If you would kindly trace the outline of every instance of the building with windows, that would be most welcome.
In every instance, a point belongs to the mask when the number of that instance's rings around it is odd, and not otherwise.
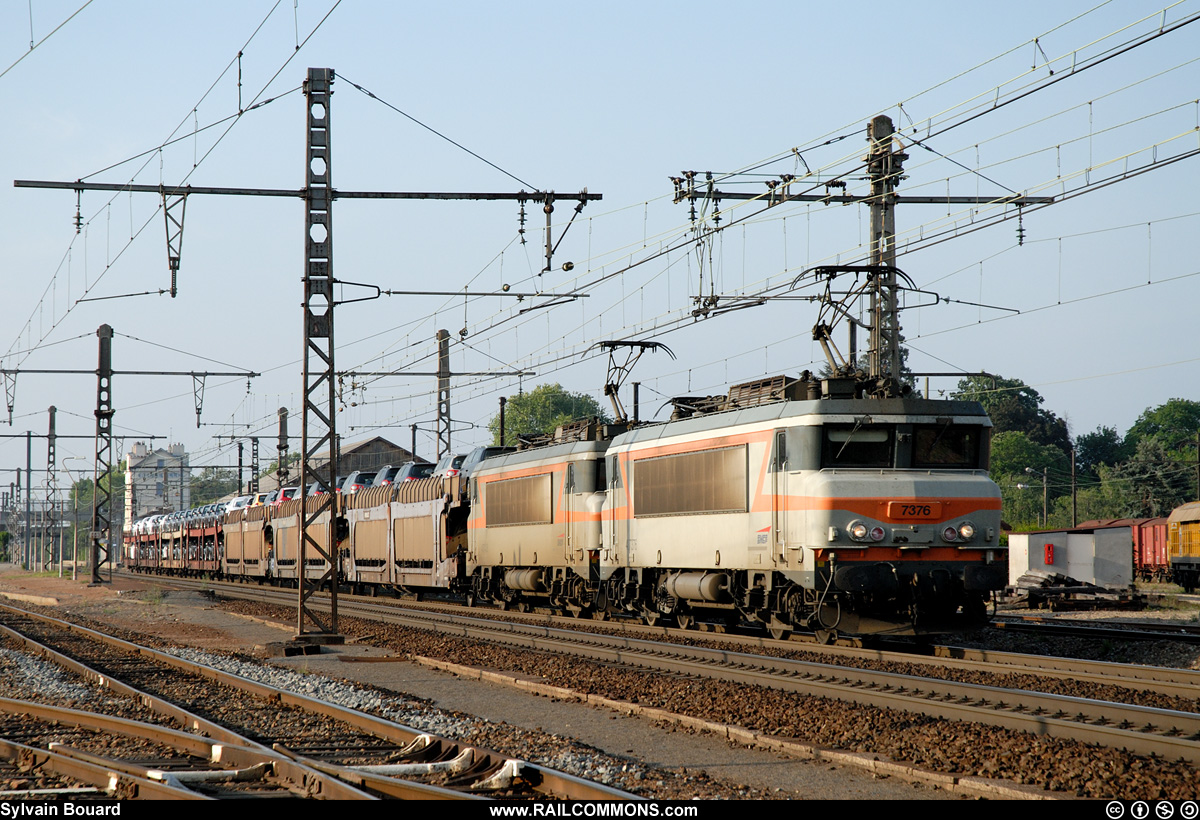
[[[148,515],[190,508],[190,471],[189,458],[183,444],[171,444],[165,449],[160,448],[152,450],[143,442],[135,442],[126,457],[124,515],[125,526],[129,527],[133,522]]]

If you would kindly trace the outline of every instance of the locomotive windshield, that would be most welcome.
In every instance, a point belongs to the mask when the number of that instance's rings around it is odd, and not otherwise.
[[[984,453],[985,428],[975,425],[955,424],[948,422],[921,425],[864,423],[824,426],[820,465],[824,468],[859,468],[986,469],[986,457]]]
[[[893,425],[875,425],[867,427],[857,425],[832,425],[825,428],[825,439],[822,460],[822,467],[891,467],[893,462]]]

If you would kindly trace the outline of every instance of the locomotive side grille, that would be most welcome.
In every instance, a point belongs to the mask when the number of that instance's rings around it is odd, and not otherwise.
[[[745,445],[734,447],[708,450],[634,461],[633,469],[634,515],[640,517],[698,513],[747,512],[747,449]]]
[[[533,524],[552,523],[553,513],[551,475],[547,474],[490,482],[484,485],[484,508],[488,527],[518,524]]]

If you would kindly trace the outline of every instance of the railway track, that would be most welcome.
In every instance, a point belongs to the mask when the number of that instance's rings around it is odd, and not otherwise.
[[[208,759],[227,765],[236,757],[238,771],[258,770],[262,790],[297,795],[344,799],[377,797],[470,799],[475,796],[592,799],[628,799],[632,795],[484,749],[428,735],[395,723],[254,682],[64,622],[9,607],[0,607],[0,623],[5,635],[62,666],[138,703],[141,707],[220,744],[207,749]],[[100,758],[78,749],[76,756],[122,772],[136,794],[155,778],[136,760]],[[199,772],[193,767],[183,776],[171,774],[160,777],[171,785],[201,782],[200,793],[220,776],[213,771]],[[146,741],[178,740],[178,732],[160,726],[141,730]]]
[[[531,616],[516,622],[441,611],[438,607],[416,610],[376,599],[339,596],[341,614],[520,648],[665,674],[682,675],[822,696],[854,703],[1009,728],[1037,735],[1071,739],[1146,755],[1200,762],[1200,673],[1165,669],[939,647],[931,657],[852,647],[821,647],[820,651],[838,656],[925,665],[930,675],[948,667],[997,674],[1020,673],[1058,678],[1076,689],[1084,679],[1101,686],[1159,693],[1166,689],[1192,702],[1192,710],[1160,708],[1116,701],[947,680],[922,674],[906,674],[731,650],[642,639],[624,633],[641,627],[560,620],[566,625],[585,625],[588,632],[554,626],[545,616]],[[294,596],[287,591],[232,586],[228,594],[290,606]],[[760,637],[742,639],[754,648],[787,651],[789,643]],[[648,631],[674,637],[697,633],[646,627]],[[601,631],[609,625],[617,632]]]
[[[1086,624],[1044,616],[1026,615],[1022,616],[1004,615],[993,619],[992,628],[1004,631],[1113,640],[1157,641],[1164,640],[1200,645],[1200,625],[1188,623],[1173,623],[1138,621],[1090,621]]]
[[[797,641],[797,636],[779,641],[761,634],[712,633],[644,624],[639,621],[591,621],[562,616],[482,609],[470,610],[457,606],[358,596],[339,595],[340,612],[362,618],[385,617],[397,610],[442,613],[451,618],[465,618],[464,624],[485,618],[532,626],[537,630],[548,625],[600,634],[615,634],[640,639],[694,642],[703,638],[750,653],[809,655],[828,659],[832,663],[920,665],[930,670],[930,676],[944,675],[946,670],[983,675],[1026,675],[1071,682],[1139,691],[1197,702],[1191,707],[1200,712],[1200,671],[961,647],[945,644],[888,643],[875,646],[821,644],[816,641]],[[222,596],[289,607],[295,605],[294,591],[239,584],[192,581],[184,579],[153,579],[158,583],[184,589],[219,589]],[[412,620],[408,625],[421,626],[421,620]]]
[[[20,797],[69,796],[73,799],[195,799],[229,797],[295,796],[285,779],[272,776],[270,759],[247,748],[236,749],[158,724],[29,701],[0,698],[0,733],[4,738],[0,754],[13,773],[0,775],[10,782],[20,782],[22,778],[44,781],[47,775],[65,779],[74,785],[49,789],[32,785],[19,791]]]

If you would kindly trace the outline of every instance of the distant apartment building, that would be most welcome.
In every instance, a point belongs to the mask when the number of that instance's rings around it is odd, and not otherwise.
[[[125,525],[129,526],[135,521],[148,515],[190,508],[190,472],[189,459],[183,444],[171,444],[165,449],[160,448],[152,450],[143,442],[135,442],[126,457],[125,490]]]

